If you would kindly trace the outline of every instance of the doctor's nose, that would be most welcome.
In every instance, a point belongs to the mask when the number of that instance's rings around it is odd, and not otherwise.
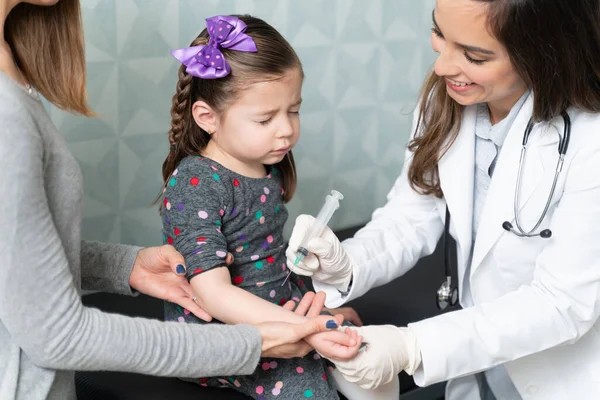
[[[441,77],[450,76],[455,76],[460,75],[461,71],[457,64],[454,61],[453,52],[446,47],[440,52],[434,64],[434,71],[437,75]]]

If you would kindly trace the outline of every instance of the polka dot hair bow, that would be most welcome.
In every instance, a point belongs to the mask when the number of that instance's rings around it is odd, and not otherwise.
[[[231,68],[221,52],[221,48],[239,51],[250,52],[257,52],[255,41],[245,33],[246,28],[246,24],[237,17],[229,16],[214,16],[206,20],[209,36],[209,40],[207,44],[203,45],[174,50],[170,53],[180,62],[187,67],[186,72],[193,76],[204,79],[217,79],[225,77],[231,72]]]

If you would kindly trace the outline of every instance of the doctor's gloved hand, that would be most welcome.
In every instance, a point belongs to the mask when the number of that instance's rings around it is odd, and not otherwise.
[[[403,370],[412,376],[421,363],[421,357],[416,335],[410,328],[403,328],[390,325],[372,325],[358,328],[351,328],[364,338],[362,342],[367,343],[366,348],[359,352],[355,358],[349,361],[335,361],[336,367],[347,381],[356,383],[365,389],[373,389],[381,385],[388,383]]]
[[[298,275],[311,276],[314,280],[329,284],[341,291],[347,291],[352,278],[353,265],[351,260],[334,233],[329,227],[325,227],[320,237],[314,238],[307,244],[307,249],[310,253],[298,265],[294,266],[294,262],[297,255],[297,249],[306,234],[316,218],[308,215],[299,215],[297,219],[289,242],[289,246],[286,252],[287,262],[288,268]]]

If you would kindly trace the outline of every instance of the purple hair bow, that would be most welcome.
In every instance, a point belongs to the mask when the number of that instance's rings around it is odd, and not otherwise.
[[[207,44],[203,45],[174,50],[170,53],[186,67],[186,72],[190,75],[204,79],[218,79],[227,76],[231,71],[231,67],[225,59],[220,49],[225,48],[232,50],[248,52],[257,52],[255,41],[248,35],[244,33],[246,29],[246,24],[237,17],[227,16],[214,16],[206,20],[209,36],[209,40]]]

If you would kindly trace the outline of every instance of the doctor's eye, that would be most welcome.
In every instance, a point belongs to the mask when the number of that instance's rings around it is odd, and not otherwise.
[[[444,37],[439,29],[435,26],[434,25],[431,29],[431,32],[436,36],[441,39],[444,39]]]
[[[469,56],[467,52],[465,50],[464,55],[468,62],[472,63],[476,65],[480,65],[487,61],[488,60],[475,59]]]

